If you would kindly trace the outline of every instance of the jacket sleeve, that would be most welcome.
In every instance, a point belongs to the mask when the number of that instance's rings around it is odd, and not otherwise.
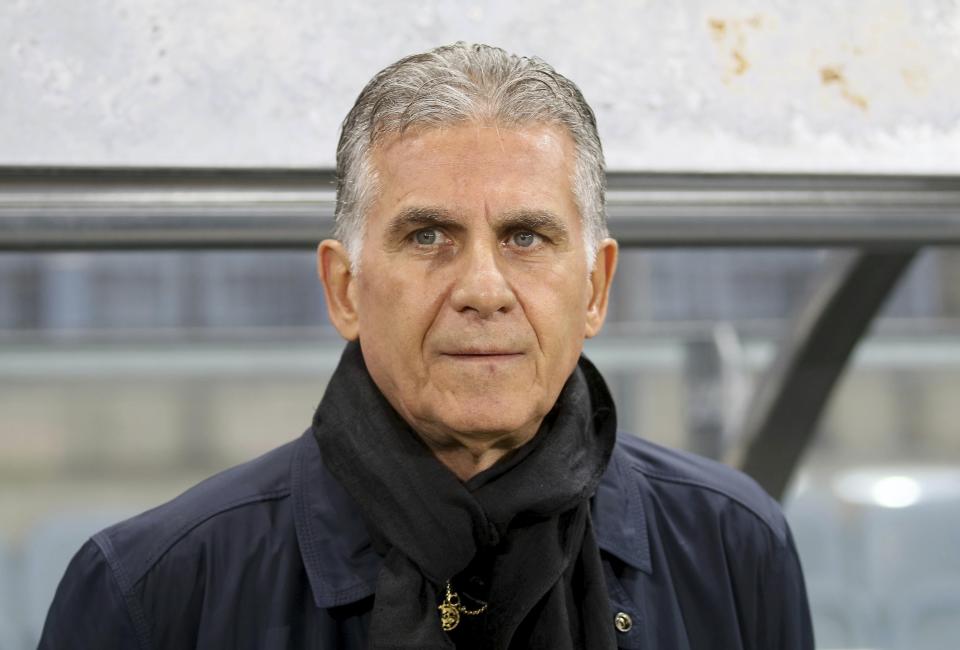
[[[767,628],[764,635],[768,642],[761,647],[776,648],[782,650],[813,650],[815,645],[811,617],[804,579],[799,558],[791,532],[787,526],[785,543],[778,546],[778,552],[774,554],[774,564],[767,579],[767,584],[764,590],[769,609],[761,619],[767,621]]]
[[[128,649],[148,650],[145,638],[138,632],[131,616],[128,603],[118,584],[113,571],[99,546],[91,539],[86,542],[70,562],[59,585],[47,615],[38,650],[75,650],[95,648],[99,650]]]

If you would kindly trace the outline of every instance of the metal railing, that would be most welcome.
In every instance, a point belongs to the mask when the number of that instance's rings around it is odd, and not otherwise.
[[[7,168],[0,168],[0,250],[76,250],[194,248],[311,248],[332,230],[334,203],[334,174],[329,170]],[[900,249],[928,245],[960,245],[960,177],[652,174],[610,173],[607,203],[611,233],[625,246],[801,246]]]

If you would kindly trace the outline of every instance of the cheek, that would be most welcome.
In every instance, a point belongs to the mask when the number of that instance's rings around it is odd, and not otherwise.
[[[389,357],[404,357],[409,363],[409,357],[419,355],[422,342],[434,319],[438,305],[442,303],[442,297],[435,292],[436,283],[425,282],[425,278],[407,272],[398,266],[391,273],[377,273],[375,280],[361,283],[359,306],[361,338],[365,333],[367,339]]]
[[[586,281],[572,274],[567,270],[540,274],[536,276],[530,275],[520,277],[516,285],[528,320],[536,333],[547,354],[566,361],[570,356],[577,357],[582,346],[586,321],[586,306],[587,302]],[[570,354],[563,353],[569,348]]]

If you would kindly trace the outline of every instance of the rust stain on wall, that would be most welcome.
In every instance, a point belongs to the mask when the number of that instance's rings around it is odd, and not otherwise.
[[[735,66],[733,71],[735,75],[742,75],[750,68],[750,63],[739,49],[734,49],[732,53],[735,62]]]
[[[763,15],[757,14],[744,19],[725,19],[712,17],[707,20],[707,25],[713,39],[724,52],[727,64],[723,77],[724,83],[730,83],[732,77],[742,76],[750,70],[751,64],[746,52],[747,34],[749,30],[759,30],[764,27],[765,19]]]
[[[863,96],[852,91],[844,74],[841,66],[824,66],[820,68],[820,76],[822,85],[826,86],[835,85],[839,88],[842,98],[865,112],[869,110],[869,101]]]
[[[726,33],[726,22],[723,20],[712,18],[707,22],[715,39],[722,40]]]
[[[845,79],[840,68],[827,66],[820,69],[821,81],[823,85],[827,85],[831,83],[845,83]]]

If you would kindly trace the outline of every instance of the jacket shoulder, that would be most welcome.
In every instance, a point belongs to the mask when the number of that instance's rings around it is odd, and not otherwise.
[[[223,471],[199,483],[168,502],[105,529],[93,538],[117,573],[123,576],[120,587],[125,591],[129,590],[167,553],[198,527],[221,523],[234,528],[236,516],[242,517],[245,534],[256,535],[258,522],[269,528],[269,518],[249,516],[243,511],[290,497],[290,468],[297,441],[293,441],[270,451],[255,459]]]
[[[788,528],[779,504],[751,478],[742,472],[719,462],[686,451],[668,448],[630,434],[621,433],[618,437],[618,450],[632,467],[644,477],[650,489],[656,493],[662,493],[667,491],[682,492],[684,499],[707,507],[718,516],[724,510],[733,507],[744,511],[767,527],[781,544],[788,537]]]

